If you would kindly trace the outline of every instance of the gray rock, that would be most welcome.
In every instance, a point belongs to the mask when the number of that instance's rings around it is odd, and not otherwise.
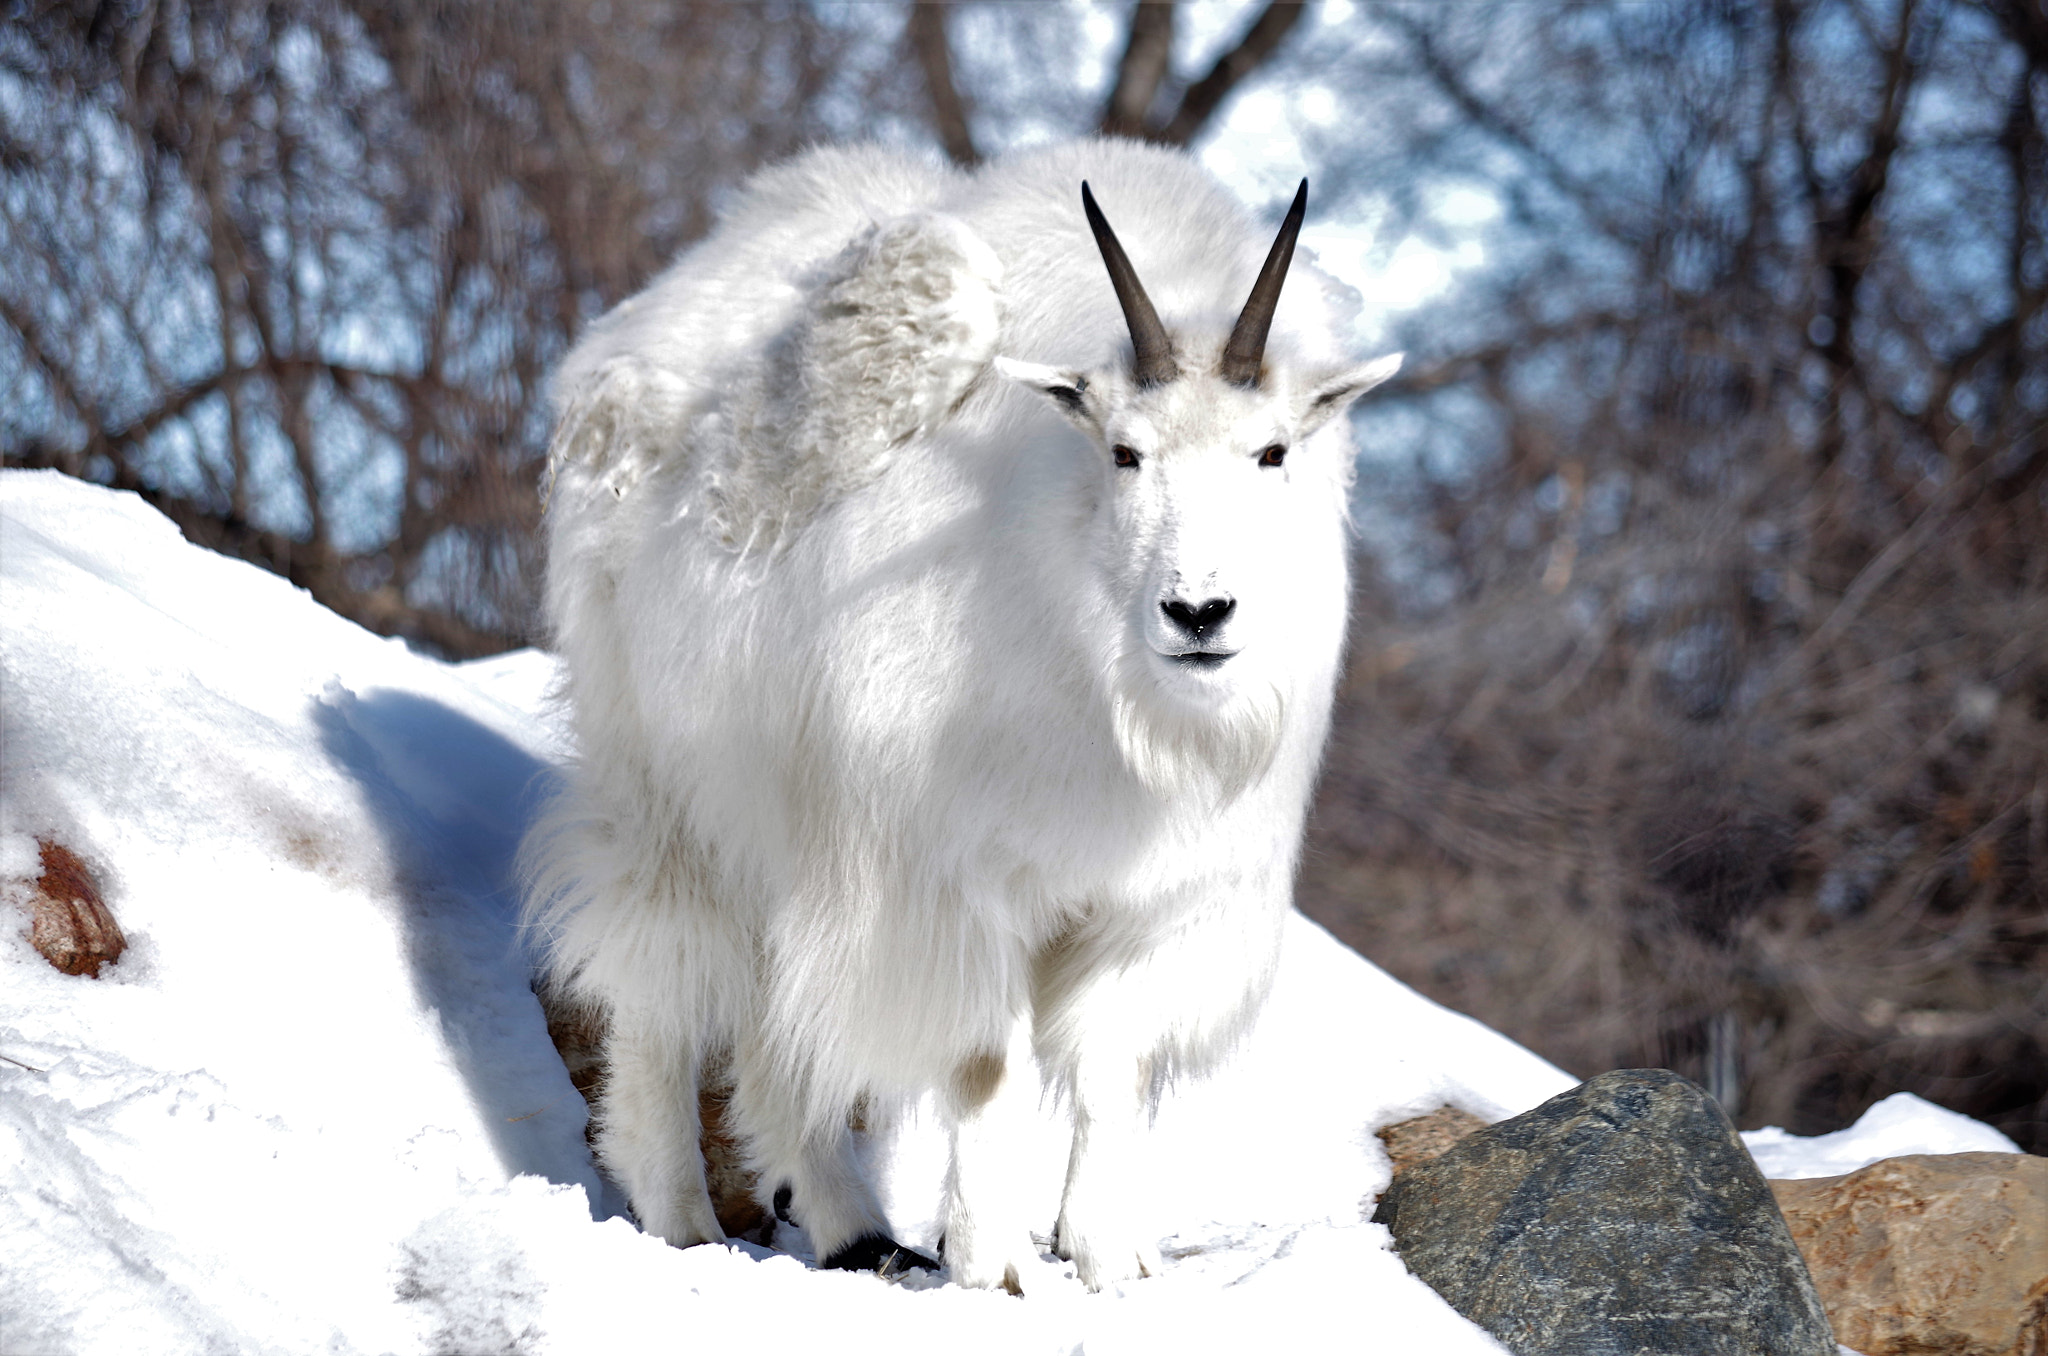
[[[1383,1197],[1374,1219],[1390,1226],[1403,1262],[1458,1310],[1522,1356],[1834,1356],[1837,1349],[1809,1274],[1769,1188],[1719,1106],[1696,1085],[1666,1070],[1625,1070],[1603,1074],[1525,1114],[1476,1132],[1431,1161],[1410,1166]]]

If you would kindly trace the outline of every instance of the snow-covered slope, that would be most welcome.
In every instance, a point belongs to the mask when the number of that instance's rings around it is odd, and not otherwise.
[[[1158,1121],[1159,1209],[1169,1274],[1096,1297],[1074,1287],[1025,1299],[810,1269],[802,1259],[744,1247],[673,1250],[639,1235],[598,1182],[582,1138],[584,1107],[548,1043],[516,924],[510,858],[558,743],[539,706],[550,661],[535,653],[455,667],[425,660],[333,616],[273,576],[197,549],[141,501],[46,473],[0,472],[0,1317],[0,1352],[597,1352],[776,1344],[1035,1352],[1253,1349],[1289,1339],[1438,1354],[1501,1350],[1405,1272],[1368,1214],[1389,1170],[1372,1129],[1448,1102],[1494,1119],[1530,1107],[1574,1080],[1508,1041],[1423,999],[1296,919],[1277,998],[1256,1037],[1226,1074],[1176,1095]],[[67,843],[94,867],[131,949],[98,980],[58,974],[29,947],[25,911],[39,836]],[[871,1148],[902,1234],[927,1242],[943,1163],[935,1132],[915,1123]],[[1049,1120],[1043,1158],[1018,1171],[1056,1174],[1061,1137]],[[1886,1133],[1911,1139],[1914,1106]],[[1831,1143],[1827,1171],[1855,1146]]]

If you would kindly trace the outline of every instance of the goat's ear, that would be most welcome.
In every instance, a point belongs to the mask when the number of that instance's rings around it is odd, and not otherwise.
[[[1328,375],[1308,388],[1301,398],[1297,416],[1299,434],[1305,435],[1345,410],[1359,397],[1394,376],[1401,367],[1405,354],[1396,353]]]
[[[1079,371],[1030,363],[997,356],[993,361],[996,370],[1006,378],[1050,397],[1068,419],[1085,428],[1092,428],[1095,422],[1089,411],[1086,397],[1088,378]]]

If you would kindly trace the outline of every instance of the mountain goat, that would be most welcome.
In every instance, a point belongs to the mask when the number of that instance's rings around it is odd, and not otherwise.
[[[551,454],[547,601],[580,750],[559,802],[529,839],[529,912],[549,941],[551,982],[609,1017],[597,1148],[646,1230],[679,1245],[720,1240],[699,1157],[698,1082],[714,1067],[733,1084],[729,1114],[779,1212],[800,1221],[826,1267],[925,1262],[893,1240],[847,1125],[934,1091],[952,1140],[942,1251],[953,1281],[1022,1291],[1053,1203],[1015,1200],[1009,1147],[1050,1089],[1074,1128],[1055,1244],[1090,1289],[1160,1270],[1129,1186],[1164,1082],[1214,1063],[1255,1018],[1270,987],[1346,626],[1349,442],[1340,413],[1399,364],[1344,359],[1334,288],[1313,272],[1280,297],[1305,206],[1305,183],[1275,243],[1185,154],[1096,141],[1021,154],[964,174],[879,148],[817,150],[753,179],[715,234],[589,329],[559,372],[560,428]],[[1128,233],[1129,257],[1096,204],[1095,191]]]

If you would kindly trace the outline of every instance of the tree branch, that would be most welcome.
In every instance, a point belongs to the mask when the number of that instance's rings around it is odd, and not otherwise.
[[[1528,325],[1506,340],[1448,354],[1432,362],[1407,368],[1373,392],[1372,400],[1425,394],[1463,381],[1518,354],[1526,354],[1545,344],[1607,331],[1626,330],[1641,323],[1639,317],[1615,311],[1602,310],[1588,312],[1552,325]]]
[[[969,168],[982,160],[973,140],[966,107],[955,81],[947,26],[950,5],[939,0],[924,3],[913,3],[905,35],[922,72],[930,99],[934,127],[948,156],[957,164]]]
[[[54,395],[86,425],[86,446],[72,453],[51,453],[67,460],[44,463],[75,475],[83,456],[100,451],[121,462],[124,448],[143,443],[167,423],[187,415],[193,407],[243,376],[239,369],[223,369],[178,386],[155,405],[117,425],[109,425],[87,399],[49,349],[34,316],[0,296],[0,320],[13,330],[31,364],[49,380]],[[405,378],[397,374],[316,359],[267,359],[265,366],[271,373],[304,376],[323,373],[345,388],[353,389],[368,381],[402,382]]]
[[[1532,135],[1479,95],[1438,48],[1436,38],[1425,26],[1403,12],[1387,12],[1383,17],[1406,34],[1415,52],[1417,63],[1433,83],[1474,125],[1520,153],[1555,188],[1577,204],[1588,220],[1609,238],[1634,244],[1636,238],[1621,226],[1602,203],[1598,194],[1572,174],[1553,154],[1537,144]]]
[[[0,295],[0,319],[12,328],[23,346],[24,353],[30,364],[44,375],[57,399],[70,408],[87,428],[87,453],[96,450],[104,438],[99,416],[50,350],[33,316]],[[73,453],[68,461],[56,465],[67,473],[76,474],[83,457]]]
[[[1126,45],[1099,129],[1104,135],[1139,138],[1148,134],[1147,116],[1169,71],[1176,5],[1155,0],[1141,0],[1133,6]]]
[[[1828,298],[1823,312],[1830,325],[1824,341],[1815,346],[1832,373],[1831,392],[1817,448],[1822,465],[1832,465],[1846,449],[1840,395],[1850,385],[1861,386],[1864,375],[1857,362],[1853,332],[1858,315],[1860,287],[1877,250],[1876,208],[1884,193],[1892,163],[1900,147],[1903,121],[1921,63],[1913,51],[1917,0],[1905,0],[1899,9],[1896,35],[1885,55],[1885,80],[1867,152],[1848,173],[1832,209],[1816,200],[1815,239],[1817,262],[1828,278]]]
[[[1168,123],[1152,139],[1171,145],[1187,145],[1200,133],[1214,114],[1244,80],[1266,62],[1305,14],[1305,4],[1274,1],[1265,6],[1238,44],[1219,58],[1210,72],[1186,91],[1179,108]]]
[[[1900,132],[1918,65],[1911,53],[1914,0],[1908,0],[1900,9],[1898,34],[1887,56],[1886,75],[1879,113],[1867,154],[1851,171],[1841,205],[1824,225],[1829,268],[1835,282],[1843,321],[1834,341],[1847,353],[1846,325],[1853,317],[1855,291],[1869,262],[1868,230],[1876,206],[1888,182],[1890,166],[1900,144]]]

